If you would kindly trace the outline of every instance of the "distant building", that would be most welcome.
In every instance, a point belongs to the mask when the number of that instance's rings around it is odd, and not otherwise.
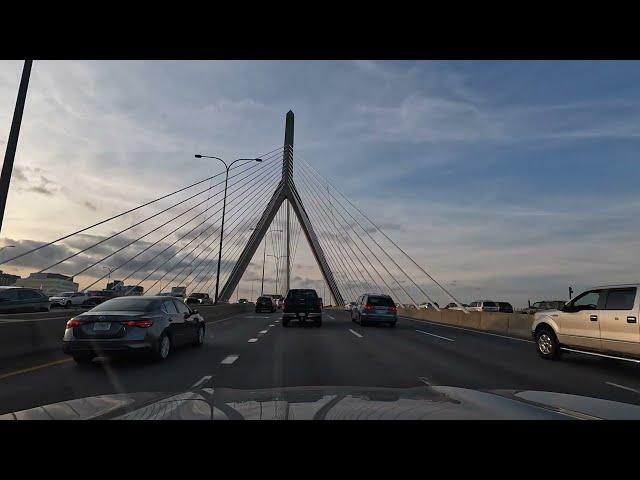
[[[1,269],[0,272],[0,286],[10,286],[15,284],[17,280],[21,278],[20,276],[3,273]]]
[[[20,278],[15,283],[16,286],[20,286],[38,289],[41,289],[45,295],[52,296],[64,292],[68,292],[70,291],[77,292],[79,287],[78,283],[73,282],[73,277],[55,273],[48,273],[32,273],[26,278]]]

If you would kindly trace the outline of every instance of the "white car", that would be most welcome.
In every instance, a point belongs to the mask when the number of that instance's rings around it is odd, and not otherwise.
[[[70,308],[74,306],[79,306],[83,304],[89,297],[86,293],[76,292],[63,292],[55,296],[49,297],[49,301],[51,302],[51,307],[58,306],[66,308]]]
[[[471,303],[467,309],[469,311],[474,311],[495,312],[499,312],[499,306],[497,302],[489,300],[479,300]]]

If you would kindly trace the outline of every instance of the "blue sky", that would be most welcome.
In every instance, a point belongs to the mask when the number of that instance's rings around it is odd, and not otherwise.
[[[426,62],[385,61],[323,62],[43,62],[35,62],[16,165],[24,180],[13,178],[3,233],[4,238],[45,240],[83,224],[208,175],[206,168],[191,157],[196,150],[229,158],[264,153],[282,144],[284,115],[291,108],[296,114],[296,151],[389,230],[389,234],[443,282],[455,282],[458,294],[467,302],[481,296],[507,299],[518,305],[544,297],[565,298],[568,284],[581,288],[598,283],[637,281],[638,222],[640,171],[636,157],[640,143],[640,62]],[[0,146],[7,139],[21,62],[4,61],[0,63]],[[320,278],[308,251],[301,256],[300,276],[311,282]],[[55,222],[47,221],[54,213],[74,211]],[[73,188],[91,181],[96,189]]]

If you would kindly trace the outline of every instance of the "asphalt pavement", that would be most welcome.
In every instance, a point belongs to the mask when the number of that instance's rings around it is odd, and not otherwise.
[[[590,396],[640,405],[640,367],[635,364],[577,354],[564,354],[559,361],[545,361],[537,356],[533,342],[401,317],[395,329],[384,326],[361,326],[350,321],[348,312],[326,309],[322,328],[292,324],[289,328],[282,328],[280,312],[271,314],[243,313],[208,322],[205,344],[201,347],[187,347],[174,351],[163,364],[135,358],[111,359],[95,359],[92,365],[80,366],[59,351],[3,360],[0,364],[0,414],[81,397],[128,392],[181,392],[197,388],[218,387],[253,389],[304,386],[414,387],[424,385],[453,386],[485,390],[506,389],[539,390]]]

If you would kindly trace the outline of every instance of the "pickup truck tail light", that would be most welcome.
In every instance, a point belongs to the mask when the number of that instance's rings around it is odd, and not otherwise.
[[[323,306],[323,304],[322,300],[318,299],[318,306],[321,310]]]
[[[283,309],[287,309],[288,305],[288,303],[286,299],[283,302]]]

